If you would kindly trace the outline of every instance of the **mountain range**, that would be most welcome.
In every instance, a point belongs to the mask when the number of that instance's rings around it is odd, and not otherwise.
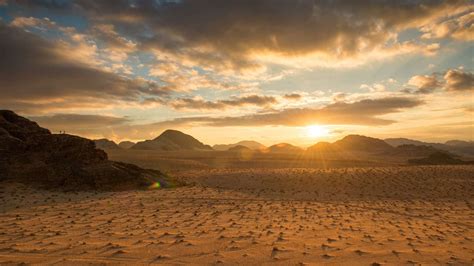
[[[474,141],[451,140],[444,143],[434,143],[426,142],[415,140],[404,138],[390,138],[383,140],[392,146],[397,147],[403,145],[415,145],[420,146],[420,145],[432,147],[436,149],[449,152],[460,155],[474,156]]]
[[[115,142],[114,141],[103,138],[104,139],[99,139],[93,140],[95,144],[98,149],[112,150],[121,149],[128,149],[135,145],[135,143],[130,141],[123,141],[118,144]]]
[[[359,135],[348,135],[343,138],[332,143],[326,142],[319,142],[307,148],[306,152],[313,153],[340,153],[340,154],[357,152],[362,153],[387,155],[388,156],[405,156],[414,157],[427,156],[438,151],[443,151],[449,154],[463,156],[474,156],[474,142],[470,141],[451,140],[444,143],[433,143],[425,142],[403,138],[390,138],[385,140]],[[155,139],[151,140],[142,141],[135,144],[132,142],[121,142],[118,146],[115,142],[105,139],[95,140],[97,148],[109,150],[112,149],[125,149],[171,151],[210,151],[214,150],[221,151],[241,151],[246,148],[253,151],[260,152],[288,153],[303,152],[306,150],[299,147],[286,143],[277,144],[267,147],[257,141],[246,140],[231,144],[219,144],[212,147],[203,143],[192,136],[176,130],[169,129],[165,131]]]

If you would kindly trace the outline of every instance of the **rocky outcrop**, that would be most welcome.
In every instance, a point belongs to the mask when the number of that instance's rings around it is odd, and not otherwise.
[[[96,148],[93,141],[81,137],[64,134],[51,134],[49,130],[39,127],[36,123],[7,110],[0,110],[0,179],[11,179],[22,182],[26,182],[42,187],[55,189],[76,190],[94,189],[101,190],[118,190],[144,188],[158,182],[164,187],[172,185],[163,174],[155,170],[146,170],[134,165],[117,162],[109,161],[106,153],[102,150]]]

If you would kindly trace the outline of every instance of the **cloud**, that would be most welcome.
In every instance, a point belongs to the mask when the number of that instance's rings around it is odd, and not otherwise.
[[[103,69],[92,64],[87,64],[76,58],[81,55],[78,50],[68,50],[69,46],[62,43],[51,42],[26,31],[16,26],[8,26],[0,22],[0,51],[2,51],[2,57],[0,61],[0,89],[0,104],[6,108],[10,108],[20,111],[32,113],[36,111],[48,112],[48,108],[55,110],[72,106],[94,106],[95,108],[104,107],[114,102],[135,102],[141,97],[159,97],[169,95],[169,90],[159,86],[154,82],[139,78],[128,78]],[[20,23],[32,23],[39,26],[38,21],[29,20]],[[79,52],[72,56],[69,54]],[[14,23],[20,25],[18,21]]]
[[[221,76],[217,77],[207,73],[200,73],[193,68],[176,62],[161,62],[152,66],[149,72],[150,76],[157,77],[169,87],[176,91],[187,92],[201,88],[209,88],[219,90],[233,90],[246,91],[255,88],[257,84],[254,82],[241,81],[237,82],[232,80],[226,79]]]
[[[206,125],[215,126],[250,126],[273,125],[296,126],[302,126],[314,124],[330,124],[334,125],[338,124],[355,125],[386,125],[396,122],[378,117],[382,115],[398,112],[403,109],[410,108],[420,105],[422,101],[416,99],[400,97],[388,97],[377,99],[366,99],[351,103],[341,102],[337,102],[318,109],[308,108],[297,108],[287,109],[266,113],[261,113],[236,117],[226,117],[209,119]]]
[[[48,116],[32,116],[28,117],[28,118],[37,122],[40,126],[44,126],[51,129],[56,130],[76,130],[81,129],[86,131],[91,128],[106,128],[108,127],[122,125],[130,122],[129,118],[120,117],[97,115],[71,114],[55,114]]]
[[[444,90],[452,92],[469,91],[474,90],[474,74],[470,72],[466,72],[461,69],[450,69],[443,73],[442,80],[438,79],[439,73],[434,73],[430,75],[416,75],[410,78],[407,84],[414,87],[417,89],[414,93],[426,94],[434,92],[437,89],[443,88]],[[408,89],[405,89],[402,91],[410,93],[412,91]]]
[[[438,23],[432,23],[425,26],[420,29],[424,33],[421,38],[428,39],[437,39],[449,37],[455,39],[466,41],[470,41],[474,40],[474,8],[471,7],[466,13],[461,13],[461,15],[455,16],[445,20]]]
[[[377,83],[375,83],[371,85],[366,84],[362,84],[360,87],[360,89],[365,89],[370,91],[371,92],[382,92],[386,91],[386,86],[383,84]]]
[[[418,53],[433,54],[438,50],[440,44],[426,44],[412,41],[398,42],[398,33],[409,28],[422,29],[433,22],[462,14],[470,8],[469,2],[460,0],[444,1],[337,1],[288,0],[277,2],[270,0],[247,1],[233,0],[224,2],[219,0],[143,1],[97,1],[77,1],[73,4],[42,1],[22,0],[17,3],[30,7],[44,6],[58,12],[80,13],[88,17],[90,22],[121,29],[122,34],[136,41],[138,49],[152,51],[160,59],[164,58],[190,66],[200,66],[215,71],[231,71],[237,73],[253,73],[266,70],[266,63],[290,64],[294,66],[308,65],[339,66],[350,66],[364,63],[371,60],[385,58],[407,53]]]
[[[270,96],[248,95],[249,96],[235,97],[228,100],[208,101],[198,98],[181,98],[171,102],[171,106],[176,109],[204,109],[209,110],[213,109],[220,110],[225,109],[231,107],[239,107],[243,106],[252,105],[262,107],[267,107],[273,104],[277,103],[276,97]]]
[[[462,70],[450,69],[452,70],[448,70],[444,76],[445,82],[446,80],[445,89],[448,91],[474,91],[474,75],[473,73],[463,72]]]
[[[279,126],[303,126],[315,124],[340,125],[367,125],[378,126],[387,125],[397,122],[392,120],[381,118],[380,116],[397,112],[424,104],[418,99],[403,97],[388,97],[376,99],[366,99],[354,102],[338,102],[319,108],[293,108],[239,116],[223,116],[219,117],[205,116],[184,117],[147,124],[135,124],[127,118],[122,118],[102,116],[66,115],[43,116],[31,117],[41,125],[53,129],[54,131],[65,130],[71,133],[79,134],[93,138],[99,138],[104,137],[116,139],[147,139],[156,137],[163,130],[171,128],[184,128],[192,126],[219,127],[231,127],[238,126],[242,127]]]
[[[103,50],[107,53],[107,57],[109,60],[122,63],[127,59],[129,54],[133,52],[137,51],[137,44],[131,40],[128,39],[122,36],[115,30],[115,26],[112,24],[97,24],[92,26],[91,33],[96,39],[101,41],[105,43],[105,47],[107,47]]]
[[[302,97],[302,95],[297,93],[293,93],[289,94],[286,94],[282,97],[288,100],[300,100]]]
[[[425,94],[430,93],[439,88],[443,85],[439,82],[437,76],[433,74],[434,75],[418,75],[411,77],[409,81],[408,80],[408,84],[417,88],[417,93]]]

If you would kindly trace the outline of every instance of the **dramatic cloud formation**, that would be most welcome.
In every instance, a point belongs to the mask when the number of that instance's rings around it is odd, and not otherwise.
[[[313,63],[327,65],[341,65],[347,60],[352,64],[365,58],[381,58],[402,53],[419,52],[434,53],[438,45],[434,44],[426,46],[409,41],[401,42],[397,41],[397,34],[404,29],[419,28],[426,32],[431,31],[425,27],[436,20],[448,17],[462,21],[460,27],[467,23],[463,15],[470,9],[468,1],[374,1],[314,1],[310,0],[294,1],[273,1],[269,0],[249,1],[233,0],[224,2],[219,0],[181,1],[120,1],[77,1],[73,4],[67,2],[33,1],[22,0],[18,2],[30,7],[44,6],[64,12],[73,12],[82,13],[98,24],[112,24],[121,28],[124,34],[137,41],[140,48],[154,51],[158,59],[170,59],[187,64],[203,66],[217,70],[245,71],[263,68],[262,60],[281,63],[285,60],[311,55]],[[114,26],[102,26],[108,36]]]
[[[61,45],[51,42],[13,26],[7,26],[0,22],[0,49],[2,56],[0,64],[0,104],[6,107],[13,108],[19,111],[28,111],[47,107],[54,110],[55,106],[64,107],[78,105],[106,106],[114,101],[135,101],[142,95],[162,96],[168,94],[167,90],[162,88],[155,83],[141,78],[130,79],[83,63],[68,56],[69,51],[65,50]]]
[[[215,109],[219,110],[221,109],[225,109],[229,107],[236,107],[249,105],[260,106],[268,106],[272,104],[276,104],[277,102],[276,98],[272,96],[267,96],[249,95],[247,96],[239,97],[235,97],[231,99],[227,100],[219,100],[214,102],[210,101],[206,101],[201,99],[181,98],[171,103],[171,107],[178,109]]]
[[[340,124],[359,125],[387,125],[396,122],[388,119],[378,118],[380,116],[401,111],[402,109],[411,108],[421,105],[422,101],[415,99],[403,97],[388,97],[379,99],[368,99],[350,103],[338,102],[317,109],[311,108],[294,108],[242,116],[222,117],[199,116],[195,117],[184,117],[155,123],[136,125],[128,123],[127,118],[122,118],[99,116],[67,115],[60,115],[40,117],[31,117],[42,125],[57,130],[67,130],[71,132],[86,134],[98,134],[104,132],[104,128],[120,139],[129,137],[142,138],[149,138],[166,129],[184,126],[199,126],[230,127],[243,126],[247,127],[258,126],[304,126],[314,124],[323,124],[336,125]],[[80,120],[83,127],[77,127],[78,123],[72,123],[72,118]]]
[[[474,4],[469,0],[412,0],[400,1],[378,0],[357,1],[333,0],[112,0],[104,1],[74,0],[0,0],[0,106],[33,117],[45,126],[89,136],[139,139],[152,137],[160,130],[176,127],[208,128],[241,127],[257,132],[260,127],[282,126],[289,130],[312,124],[338,125],[347,130],[354,128],[386,129],[397,121],[407,126],[418,121],[421,127],[438,118],[464,121],[466,112],[452,111],[451,100],[463,107],[471,105],[472,98],[467,97],[473,90],[472,52],[473,44]],[[423,115],[433,109],[442,110],[432,115]]]
[[[382,115],[397,112],[405,108],[411,108],[422,104],[422,101],[410,98],[398,97],[389,97],[378,99],[367,99],[351,103],[341,102],[337,102],[318,109],[306,108],[285,109],[280,111],[235,117],[213,118],[205,122],[209,125],[216,126],[246,126],[269,125],[304,126],[314,124],[325,124],[382,125],[394,123],[395,121],[385,119],[377,117]]]

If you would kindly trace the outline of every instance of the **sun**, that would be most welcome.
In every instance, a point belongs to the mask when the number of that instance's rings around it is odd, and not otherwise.
[[[318,125],[312,125],[306,127],[307,133],[308,136],[313,138],[317,137],[321,137],[328,136],[330,132],[329,131],[326,127]]]

